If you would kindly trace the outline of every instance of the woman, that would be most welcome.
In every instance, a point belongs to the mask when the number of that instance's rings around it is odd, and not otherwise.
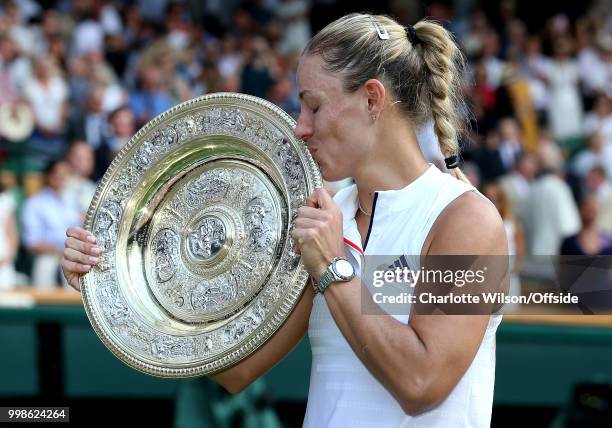
[[[508,254],[514,257],[511,263],[510,288],[509,286],[510,295],[515,296],[521,295],[521,287],[519,275],[523,262],[526,251],[525,247],[524,232],[522,224],[515,216],[513,212],[512,202],[499,182],[492,181],[484,184],[482,187],[482,192],[497,208],[503,221],[505,231],[508,244]]]
[[[579,73],[578,64],[573,56],[573,46],[572,39],[567,37],[559,37],[553,44],[554,57],[544,77],[549,86],[550,96],[548,106],[548,119],[553,136],[561,142],[581,136],[583,129],[583,108],[579,88]]]
[[[387,17],[354,14],[335,20],[313,38],[303,52],[298,70],[298,88],[302,106],[294,134],[304,141],[320,167],[324,180],[334,181],[353,176],[356,184],[338,192],[333,200],[325,190],[316,190],[299,210],[293,234],[305,266],[318,288],[327,283],[325,291],[316,293],[308,286],[297,306],[281,329],[256,354],[213,378],[232,392],[241,390],[283,358],[308,332],[313,353],[309,400],[304,425],[308,427],[381,426],[489,426],[494,378],[494,335],[500,316],[411,316],[365,315],[361,310],[360,254],[450,255],[455,254],[508,254],[503,225],[495,208],[464,181],[456,163],[456,96],[459,84],[460,54],[446,29],[434,23],[423,21],[406,28]],[[93,236],[81,229],[70,228],[63,268],[71,284],[78,288],[78,278],[98,261]],[[414,129],[431,117],[442,151],[455,178],[426,163],[419,149]],[[336,257],[348,259],[358,276],[341,282],[329,282],[324,273]]]
[[[11,191],[5,191],[0,185],[0,290],[12,289],[16,286],[17,276],[14,265],[18,250],[19,243],[19,239],[17,231],[17,226],[15,208],[15,199]]]
[[[581,310],[585,313],[608,313],[612,308],[612,299],[608,291],[612,286],[612,278],[610,278],[612,249],[612,236],[602,231],[597,223],[599,208],[599,202],[596,194],[588,191],[580,197],[579,209],[582,226],[578,233],[567,237],[561,242],[560,251],[561,257],[558,264],[557,273],[560,287],[565,291],[569,291],[576,295],[580,295]]]
[[[597,220],[599,213],[599,203],[596,194],[592,193],[586,193],[581,199],[579,208],[582,225],[581,230],[576,234],[566,237],[562,242],[560,250],[560,255],[585,256],[607,256],[612,255],[612,237],[600,229]]]

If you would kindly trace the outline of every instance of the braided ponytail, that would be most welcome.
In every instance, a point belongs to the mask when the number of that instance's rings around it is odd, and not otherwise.
[[[417,23],[414,28],[422,46],[422,56],[425,67],[427,84],[429,91],[431,114],[434,126],[434,130],[438,138],[441,151],[445,158],[456,155],[459,153],[458,134],[462,127],[462,121],[458,114],[462,103],[460,95],[461,87],[461,75],[464,65],[464,58],[449,32],[440,25],[432,21],[422,20]],[[453,168],[448,171],[459,180],[470,182],[459,168]]]

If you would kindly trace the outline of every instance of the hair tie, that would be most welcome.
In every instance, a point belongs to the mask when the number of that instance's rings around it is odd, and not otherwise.
[[[459,159],[458,155],[453,155],[448,157],[444,159],[447,169],[451,169],[456,168],[459,166]]]
[[[415,29],[412,25],[408,24],[408,25],[404,27],[406,33],[409,41],[414,46],[421,44],[422,44],[422,41],[418,36]]]

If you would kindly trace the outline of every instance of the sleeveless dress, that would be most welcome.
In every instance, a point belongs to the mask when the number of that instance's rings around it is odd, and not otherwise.
[[[495,369],[495,334],[502,315],[491,316],[481,345],[471,365],[447,398],[436,408],[414,417],[405,414],[396,400],[370,373],[354,353],[333,319],[324,297],[318,292],[314,299],[308,331],[312,352],[311,378],[304,427],[310,428],[333,427],[366,427],[370,428],[395,427],[490,427]],[[431,165],[425,172],[403,189],[375,192],[371,223],[365,243],[365,250],[361,248],[361,237],[354,218],[357,207],[357,189],[355,185],[343,189],[333,198],[343,212],[345,246],[358,275],[365,255],[420,255],[425,241],[432,226],[444,208],[464,192],[477,190],[471,186],[454,178]],[[400,322],[408,324],[409,307],[404,315],[391,315]]]

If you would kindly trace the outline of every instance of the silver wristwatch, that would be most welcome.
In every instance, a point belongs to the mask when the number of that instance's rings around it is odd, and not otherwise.
[[[315,291],[323,294],[326,289],[334,282],[347,282],[351,280],[355,277],[355,271],[351,263],[346,258],[335,257],[330,263],[328,267],[317,283],[313,281],[315,287]]]

